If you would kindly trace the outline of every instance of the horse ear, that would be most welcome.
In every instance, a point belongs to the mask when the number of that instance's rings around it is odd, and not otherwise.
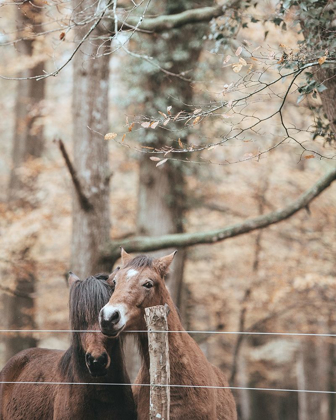
[[[163,278],[168,272],[169,270],[169,268],[173,260],[175,255],[177,252],[177,250],[174,251],[174,252],[166,256],[160,258],[154,261],[154,265],[156,266],[160,273]]]
[[[73,272],[69,271],[68,282],[69,287],[71,287],[72,284],[77,281],[80,280],[78,276],[76,276]]]
[[[122,265],[125,266],[128,262],[132,260],[132,256],[126,252],[122,247],[121,250],[121,255]]]
[[[112,271],[107,280],[107,283],[110,285],[114,284],[113,283],[113,281],[117,272],[120,270],[120,266],[116,267],[113,271],[113,267],[112,266]]]

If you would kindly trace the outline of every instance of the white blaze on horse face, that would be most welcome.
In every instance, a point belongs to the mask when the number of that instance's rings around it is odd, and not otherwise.
[[[138,271],[134,269],[130,269],[130,271],[129,269],[126,276],[128,280],[129,279],[137,275],[138,273]]]

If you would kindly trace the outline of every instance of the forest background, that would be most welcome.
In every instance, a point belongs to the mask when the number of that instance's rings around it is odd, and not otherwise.
[[[68,329],[67,273],[70,269],[83,278],[100,271],[109,271],[118,261],[121,244],[130,253],[152,252],[156,257],[177,248],[179,252],[167,282],[188,331],[236,332],[232,334],[193,334],[208,359],[227,373],[231,385],[244,389],[234,391],[241,420],[269,419],[336,420],[336,395],[250,390],[244,388],[270,388],[336,391],[336,354],[335,335],[335,237],[336,233],[335,164],[335,6],[333,1],[242,2],[119,0],[34,0],[30,1],[2,1],[0,9],[1,45],[0,79],[1,107],[0,211],[1,329]],[[33,346],[67,348],[69,334],[52,332],[0,333],[0,366],[19,350]],[[139,363],[131,342],[126,351],[132,378]],[[255,333],[290,333],[294,335],[259,335]],[[325,334],[326,336],[295,335],[300,334]]]

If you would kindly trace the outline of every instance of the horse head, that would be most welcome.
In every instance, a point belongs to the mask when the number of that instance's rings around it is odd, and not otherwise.
[[[109,339],[99,331],[98,316],[101,309],[109,300],[113,291],[110,285],[107,283],[108,275],[98,275],[89,277],[85,280],[80,280],[77,276],[70,272],[69,278],[70,292],[69,307],[70,305],[70,322],[73,332],[73,346],[76,354],[82,355],[80,365],[84,362],[90,374],[95,377],[105,376],[111,363],[110,352],[116,340]]]
[[[113,272],[109,277],[108,282],[112,287],[114,291],[109,301],[101,310],[99,316],[99,320],[101,331],[108,336],[118,336],[122,330],[142,330],[146,329],[144,318],[144,310],[148,307],[165,304],[169,298],[169,293],[165,284],[164,277],[167,273],[170,265],[177,251],[158,259],[153,259],[145,255],[141,255],[133,258],[122,249],[121,252],[122,262],[122,266]]]

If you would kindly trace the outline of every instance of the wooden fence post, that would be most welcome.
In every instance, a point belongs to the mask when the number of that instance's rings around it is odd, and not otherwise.
[[[170,370],[169,357],[168,330],[168,325],[167,318],[169,311],[168,305],[150,307],[145,309],[145,320],[147,325],[148,335],[148,340],[150,360],[150,420],[169,420],[170,404]],[[161,331],[159,332],[150,332],[152,331]]]

